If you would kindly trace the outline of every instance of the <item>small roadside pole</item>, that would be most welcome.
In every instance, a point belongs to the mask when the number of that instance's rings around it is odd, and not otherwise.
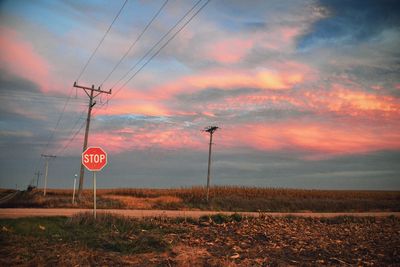
[[[75,202],[75,196],[76,182],[77,174],[74,175],[73,191],[72,203],[74,206]]]
[[[43,195],[46,196],[47,185],[48,169],[49,159],[56,158],[56,156],[54,155],[50,155],[42,154],[41,157],[44,157],[46,160],[45,169],[45,173],[44,188]]]
[[[93,203],[93,213],[95,220],[96,218],[96,172],[97,172],[103,169],[107,163],[107,154],[102,148],[98,147],[88,147],[82,154],[82,163],[88,170],[93,172],[93,198],[94,196]]]
[[[39,186],[39,177],[44,173],[42,173],[39,171],[35,172],[35,175],[37,175],[36,186],[37,189]]]

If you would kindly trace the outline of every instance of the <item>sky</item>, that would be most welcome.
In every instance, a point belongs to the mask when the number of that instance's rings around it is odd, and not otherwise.
[[[79,75],[125,1],[103,1],[3,0],[0,4],[0,187],[23,189],[34,180],[36,171],[44,172],[44,161],[40,154],[50,154],[58,156],[49,162],[48,184],[49,188],[72,188],[74,174],[79,173],[88,100],[84,91],[73,87],[74,82],[84,86],[95,86],[107,91],[112,88],[112,95],[97,96],[90,127],[89,146],[101,146],[108,154],[108,164],[97,176],[97,186],[101,188],[132,187],[186,187],[206,184],[209,135],[201,130],[215,124],[221,128],[214,134],[211,174],[211,184],[287,188],[400,190],[400,2],[396,0],[306,0],[302,1],[274,0],[262,1],[212,0],[189,21],[190,17],[207,1],[178,0],[128,1],[84,71]],[[85,188],[92,187],[91,173],[85,172]],[[142,35],[143,30],[159,10],[158,15]],[[43,175],[38,186],[43,187]],[[128,55],[116,66],[124,54]],[[182,18],[177,28],[171,29]],[[190,10],[189,17],[182,17]]]

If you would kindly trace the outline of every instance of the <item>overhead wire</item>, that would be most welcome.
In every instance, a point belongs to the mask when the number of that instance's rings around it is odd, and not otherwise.
[[[65,102],[66,98],[65,97],[57,96],[49,96],[41,95],[29,94],[21,93],[23,94],[18,93],[14,94],[4,94],[0,92],[0,99],[6,99],[16,101],[22,101],[33,102],[46,103]],[[78,104],[82,103],[82,104],[87,102],[83,100],[85,99],[79,98],[77,99],[69,100],[71,101]]]
[[[118,88],[116,92],[113,94],[111,96],[108,100],[110,100],[123,89],[127,83],[128,83],[152,60],[161,52],[161,50],[165,48],[183,29],[199,14],[201,10],[205,8],[210,1],[211,0],[207,0],[194,14],[192,14],[190,18],[170,37],[163,45],[159,47],[155,53],[149,58],[147,60],[122,86]],[[118,81],[113,87],[114,87],[128,75],[132,70],[136,68],[138,64],[144,60],[177,26],[204,0],[198,0],[184,15],[174,26],[169,29],[169,31],[160,38],[158,42],[154,44],[140,60],[125,74],[123,78]],[[78,130],[74,134],[61,150],[61,153],[63,153],[76,137],[82,129],[86,122],[83,122]],[[99,105],[101,109],[108,101],[105,102]],[[98,109],[93,112],[93,115],[95,115]]]
[[[76,130],[76,128],[81,120],[84,120],[83,123],[84,125],[85,121],[84,115],[86,113],[86,109],[83,109],[78,117],[71,128],[65,136],[69,138],[69,139],[73,138],[70,136],[75,136],[79,133],[83,126],[79,127],[77,131],[74,130]],[[59,148],[56,153],[56,154],[61,156],[64,152],[67,147],[67,145],[63,145],[65,146]],[[72,142],[72,140],[68,142],[68,143]],[[74,131],[76,132],[73,134],[72,134]]]
[[[122,76],[117,82],[115,82],[111,89],[113,89],[122,81],[128,76],[130,72],[134,70],[149,54],[168,36],[194,9],[199,5],[202,0],[198,0],[192,7],[192,8],[187,11],[181,18],[181,19],[176,22],[168,31],[168,32],[163,35],[144,55]]]
[[[77,83],[85,71],[92,59],[96,53],[103,42],[110,31],[113,25],[118,18],[128,1],[129,0],[125,0],[125,1],[114,18],[112,22],[109,26],[102,38],[95,49],[94,50],[84,66],[78,76],[76,80]]]
[[[121,13],[128,1],[129,0],[125,0],[122,6],[116,15],[108,28],[97,46],[78,75],[75,81],[78,81],[86,70],[89,64],[93,58],[99,48],[103,42],[110,31],[113,25]],[[54,137],[54,135],[56,131],[65,112],[67,106],[71,98],[72,93],[73,91],[73,87],[71,87],[68,97],[57,120],[56,125],[52,131],[43,151],[43,155],[47,150]],[[41,155],[38,162],[36,165],[35,169],[37,172],[38,166],[39,162],[40,164]]]
[[[106,76],[104,80],[101,82],[100,87],[104,86],[103,85],[110,77],[114,72],[120,65],[141,38],[147,30],[155,20],[161,12],[168,2],[170,0],[166,0],[161,6],[151,19],[147,24],[140,34],[137,37],[117,63],[113,68],[110,73]]]
[[[173,35],[149,58],[147,60],[137,71],[110,96],[109,100],[112,100],[126,85],[128,83],[148,64],[151,60],[159,54],[161,50],[167,46],[176,35],[182,31],[193,19],[211,0],[207,0]],[[162,41],[184,20],[203,0],[198,0],[184,15],[184,16],[175,23],[168,31],[168,32],[161,37],[146,53],[146,54],[139,59],[113,86],[112,89],[113,89],[123,80],[145,59],[149,56]],[[101,105],[101,107],[105,105]]]
[[[77,130],[71,137],[58,153],[61,154],[63,154],[66,149],[72,142],[76,137],[82,129],[86,122],[84,120],[83,122]],[[80,119],[81,119],[80,117],[79,120],[77,120],[78,123]]]
[[[116,94],[134,78],[150,61],[160,53],[162,49],[166,47],[171,41],[172,39],[176,37],[176,35],[180,33],[193,19],[210,1],[211,0],[207,0],[182,26],[164,43],[148,60],[131,76],[115,93],[114,95]],[[110,101],[112,98],[113,97],[110,97]]]

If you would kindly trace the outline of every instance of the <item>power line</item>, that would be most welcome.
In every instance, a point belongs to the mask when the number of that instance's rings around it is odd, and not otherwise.
[[[26,101],[30,102],[49,103],[54,103],[65,102],[65,98],[61,97],[43,97],[28,95],[20,94],[22,95],[17,94],[13,95],[1,95],[1,92],[0,94],[0,99],[15,101]],[[83,99],[79,98],[80,99],[74,99],[72,102],[75,104],[81,104],[85,103]]]
[[[125,0],[124,4],[122,6],[115,17],[114,18],[112,22],[106,31],[103,37],[87,61],[83,68],[79,74],[76,79],[77,82],[83,74],[92,59],[103,42],[110,31],[114,23],[117,19],[121,13],[126,4],[128,0]],[[45,153],[51,141],[53,140],[55,132],[58,127],[63,116],[65,112],[66,107],[70,100],[72,94],[73,88],[72,86],[69,95],[66,101],[58,119],[56,125],[53,130],[45,147],[44,151]]]
[[[67,104],[68,104],[71,97],[72,91],[73,91],[71,87],[70,93],[65,103],[58,119],[56,125],[53,130],[44,149],[44,153],[46,152],[49,145],[52,140],[53,140],[56,129],[57,129],[65,111]]]
[[[162,45],[142,66],[119,88],[119,90],[121,89],[135,77],[150,61],[160,53],[162,49],[166,47],[174,37],[182,31],[192,20],[210,1],[211,0],[207,0],[189,19],[189,20],[184,23],[179,30],[172,35],[167,41],[167,42]],[[117,90],[113,96],[119,91]],[[111,100],[112,96],[110,99]]]
[[[192,21],[195,16],[197,16],[200,11],[205,8],[205,7],[211,0],[207,0],[177,31],[148,59],[130,78],[127,82],[126,82],[120,87],[118,89],[108,100],[110,100],[130,81],[147,65],[150,61],[160,53],[162,49],[166,47],[172,40],[180,32]],[[122,80],[142,61],[169,35],[201,2],[203,0],[199,0],[194,4],[190,10],[186,12],[184,16],[155,44],[152,47],[119,81],[112,87],[114,87]],[[76,137],[82,129],[85,124],[85,120],[80,126],[80,127],[69,140],[60,151],[59,154],[63,153]],[[102,108],[108,101],[100,105]],[[75,125],[78,123],[81,118],[76,121]],[[95,115],[97,110],[92,113]]]
[[[207,0],[181,27],[154,53],[128,80],[114,92],[114,94],[108,99],[110,100],[115,97],[118,92],[138,74],[153,58],[159,54],[161,50],[167,46],[173,38],[185,28],[193,19],[211,0]],[[165,39],[193,10],[197,7],[202,0],[198,0],[193,6],[190,10],[186,12],[184,16],[172,27],[171,27],[169,31],[160,38],[158,42],[154,44],[150,50],[138,61],[136,63],[112,88],[113,88],[120,82],[134,69]],[[101,107],[105,105],[103,104]]]
[[[92,59],[103,42],[111,29],[114,23],[117,19],[121,13],[123,9],[128,1],[129,0],[125,0],[124,4],[122,6],[115,17],[114,18],[112,22],[109,26],[104,35],[93,52],[89,58],[81,71],[78,76],[76,80],[77,83],[81,77],[88,66]]]
[[[139,34],[135,40],[128,49],[118,62],[111,71],[106,77],[100,85],[100,88],[106,82],[118,67],[127,56],[133,48],[141,38],[144,34],[161,12],[164,7],[165,7],[169,0],[166,0],[147,24],[140,34]]]
[[[128,76],[130,72],[136,68],[153,50],[156,47],[176,28],[179,23],[183,21],[186,16],[195,9],[195,7],[203,0],[198,0],[192,7],[189,11],[187,11],[181,19],[176,22],[174,26],[169,29],[167,33],[166,33],[149,49],[146,53],[146,54],[141,57],[125,74],[111,87],[113,89],[124,79]]]
[[[57,152],[60,154],[64,153],[64,152],[66,149],[72,142],[83,128],[83,127],[86,123],[86,121],[83,121],[83,122],[80,127],[69,140],[60,151],[61,152]],[[81,119],[83,118],[78,118]]]
[[[66,136],[68,137],[71,136],[69,140],[64,146],[65,147],[60,147],[60,148],[55,154],[59,155],[63,154],[66,149],[76,136],[81,130],[83,128],[84,122],[82,124],[74,134],[73,133],[78,125],[80,121],[84,119],[84,117],[83,117],[86,111],[86,109],[84,109],[80,114],[80,115],[73,125],[72,127]]]

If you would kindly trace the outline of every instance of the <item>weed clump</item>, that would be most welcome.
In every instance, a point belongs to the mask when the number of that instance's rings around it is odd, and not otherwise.
[[[79,236],[78,241],[92,248],[100,248],[104,250],[130,254],[144,253],[153,251],[162,252],[170,249],[170,244],[163,239],[165,235],[172,232],[178,231],[177,226],[171,225],[168,227],[162,225],[160,220],[150,218],[138,219],[110,214],[99,214],[95,220],[91,213],[82,213],[74,216],[69,219],[66,224],[71,231],[73,236]]]
[[[235,213],[231,215],[227,215],[219,213],[218,214],[210,215],[205,215],[200,217],[199,220],[200,223],[205,222],[211,222],[216,224],[220,224],[234,222],[238,222],[242,221],[243,218],[241,214]]]

